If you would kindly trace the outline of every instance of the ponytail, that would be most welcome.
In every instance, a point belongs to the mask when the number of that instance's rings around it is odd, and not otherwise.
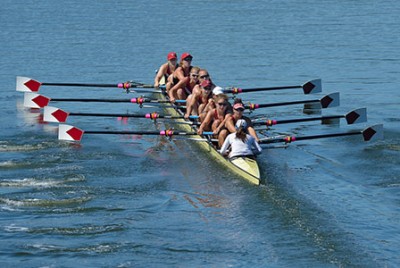
[[[247,134],[245,129],[241,127],[236,131],[236,138],[238,138],[244,142],[244,144],[247,140]]]

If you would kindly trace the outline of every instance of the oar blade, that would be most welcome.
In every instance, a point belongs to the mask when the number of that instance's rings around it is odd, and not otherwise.
[[[378,125],[371,126],[363,130],[362,133],[364,140],[365,141],[369,141],[380,140],[384,138],[383,131],[383,124],[376,124]]]
[[[336,107],[340,105],[340,97],[339,92],[335,92],[327,95],[320,99],[321,107],[323,108],[327,108]]]
[[[58,133],[58,138],[59,140],[72,141],[81,141],[84,131],[80,129],[73,126],[64,124],[60,124],[59,126]]]
[[[24,107],[33,108],[42,108],[48,105],[50,98],[48,98],[42,95],[34,93],[30,93],[26,92],[24,95]]]
[[[16,79],[16,91],[25,92],[37,92],[39,89],[41,85],[41,83],[37,81],[27,77],[17,76]]]
[[[346,114],[345,117],[347,124],[352,124],[363,123],[367,121],[367,115],[366,108],[361,108],[354,110]]]
[[[304,94],[311,94],[318,93],[322,92],[322,83],[321,79],[317,79],[306,82],[303,86],[302,86]]]
[[[66,112],[56,107],[49,106],[45,106],[44,109],[44,114],[43,121],[48,122],[52,122],[63,123],[67,120],[69,113]]]

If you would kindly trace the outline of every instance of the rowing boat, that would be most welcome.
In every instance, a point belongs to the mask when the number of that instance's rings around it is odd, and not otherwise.
[[[80,116],[123,117],[148,118],[153,120],[157,118],[172,119],[176,120],[176,127],[183,132],[171,130],[153,131],[146,131],[134,130],[130,131],[106,130],[83,130],[71,125],[60,124],[58,128],[58,140],[80,142],[84,133],[89,134],[134,135],[158,135],[165,136],[170,138],[175,135],[188,136],[197,141],[196,144],[226,169],[255,185],[259,185],[261,179],[257,161],[246,157],[238,157],[234,159],[228,159],[219,153],[210,137],[212,132],[203,132],[203,136],[197,134],[197,124],[185,119],[182,107],[170,102],[168,97],[163,90],[144,90],[140,88],[152,88],[152,86],[132,81],[115,84],[69,83],[44,83],[25,77],[17,77],[17,91],[25,92],[24,99],[24,106],[30,108],[44,108],[43,121],[48,122],[64,123],[69,115]],[[127,92],[136,92],[137,87],[143,92],[148,92],[157,95],[159,99],[136,98],[124,99],[83,99],[79,98],[69,99],[52,99],[36,93],[41,85],[61,86],[113,87],[122,88]],[[165,103],[164,110],[169,115],[147,114],[143,115],[137,114],[86,113],[73,112],[69,113],[55,107],[47,107],[50,100],[54,101],[81,102],[125,102],[137,104],[144,108],[143,103]],[[377,124],[361,130],[300,136],[274,136],[261,139],[259,144],[282,143],[291,143],[295,141],[361,135],[365,141],[371,141],[383,138],[383,124]],[[282,120],[264,120],[252,122],[258,126],[271,126],[277,124],[282,124],[331,119],[345,118],[348,124],[367,122],[366,109],[360,108],[343,115],[338,115]],[[326,108],[339,106],[339,93],[331,93],[321,98],[308,100],[275,103],[257,104],[250,104],[244,107],[251,110],[269,107],[302,104],[318,104],[319,108]],[[263,91],[299,88],[303,89],[304,94],[316,93],[321,92],[321,81],[318,79],[307,82],[301,86],[272,87],[243,89],[228,89],[224,91],[234,94],[249,91]],[[128,89],[133,87],[135,90]]]
[[[226,158],[221,154],[218,151],[211,140],[210,137],[202,135],[193,136],[193,138],[197,140],[196,144],[203,150],[216,160],[227,169],[253,184],[259,185],[261,180],[259,167],[257,161],[251,158],[243,156],[237,157],[230,159]],[[197,132],[197,125],[187,124],[187,120],[183,119],[176,119],[177,124],[177,128],[182,131],[191,132]],[[164,107],[166,113],[172,116],[183,116],[184,112],[174,104],[172,104]],[[156,93],[160,99],[168,100],[167,94],[163,91],[162,93]]]

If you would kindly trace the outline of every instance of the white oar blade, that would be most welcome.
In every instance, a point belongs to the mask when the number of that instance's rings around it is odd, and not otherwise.
[[[367,121],[367,115],[366,108],[360,108],[350,112],[345,115],[345,118],[348,124],[353,124],[362,123]]]
[[[383,124],[378,124],[367,128],[362,131],[363,136],[365,141],[370,141],[379,140],[383,139],[384,135],[383,134]]]
[[[327,108],[336,107],[340,105],[340,97],[339,92],[335,92],[327,95],[320,99],[321,107],[323,108]]]
[[[37,81],[27,77],[16,76],[16,91],[25,92],[37,92],[39,89],[41,85],[41,83]]]
[[[57,108],[58,107],[45,106],[44,109],[44,115],[43,120],[46,122],[55,122],[62,123],[66,122],[66,120],[69,114],[61,109]]]
[[[72,141],[80,141],[83,135],[84,131],[80,129],[73,126],[64,124],[60,124],[59,126],[58,133],[58,138],[59,140]]]
[[[24,95],[24,107],[33,108],[42,108],[48,105],[50,98],[48,98],[42,95],[34,93],[30,93],[26,92]]]
[[[322,92],[322,83],[321,79],[314,79],[316,80],[312,80],[306,83],[303,86],[302,85],[304,94],[311,94],[318,93]]]

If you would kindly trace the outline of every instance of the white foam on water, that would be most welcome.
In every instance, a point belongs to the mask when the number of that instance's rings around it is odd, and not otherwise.
[[[64,179],[48,179],[28,178],[20,179],[4,180],[0,181],[0,187],[12,187],[16,188],[27,187],[36,187],[43,188],[59,186],[64,186],[65,184],[85,181],[85,177],[82,175],[78,175],[76,176]]]

